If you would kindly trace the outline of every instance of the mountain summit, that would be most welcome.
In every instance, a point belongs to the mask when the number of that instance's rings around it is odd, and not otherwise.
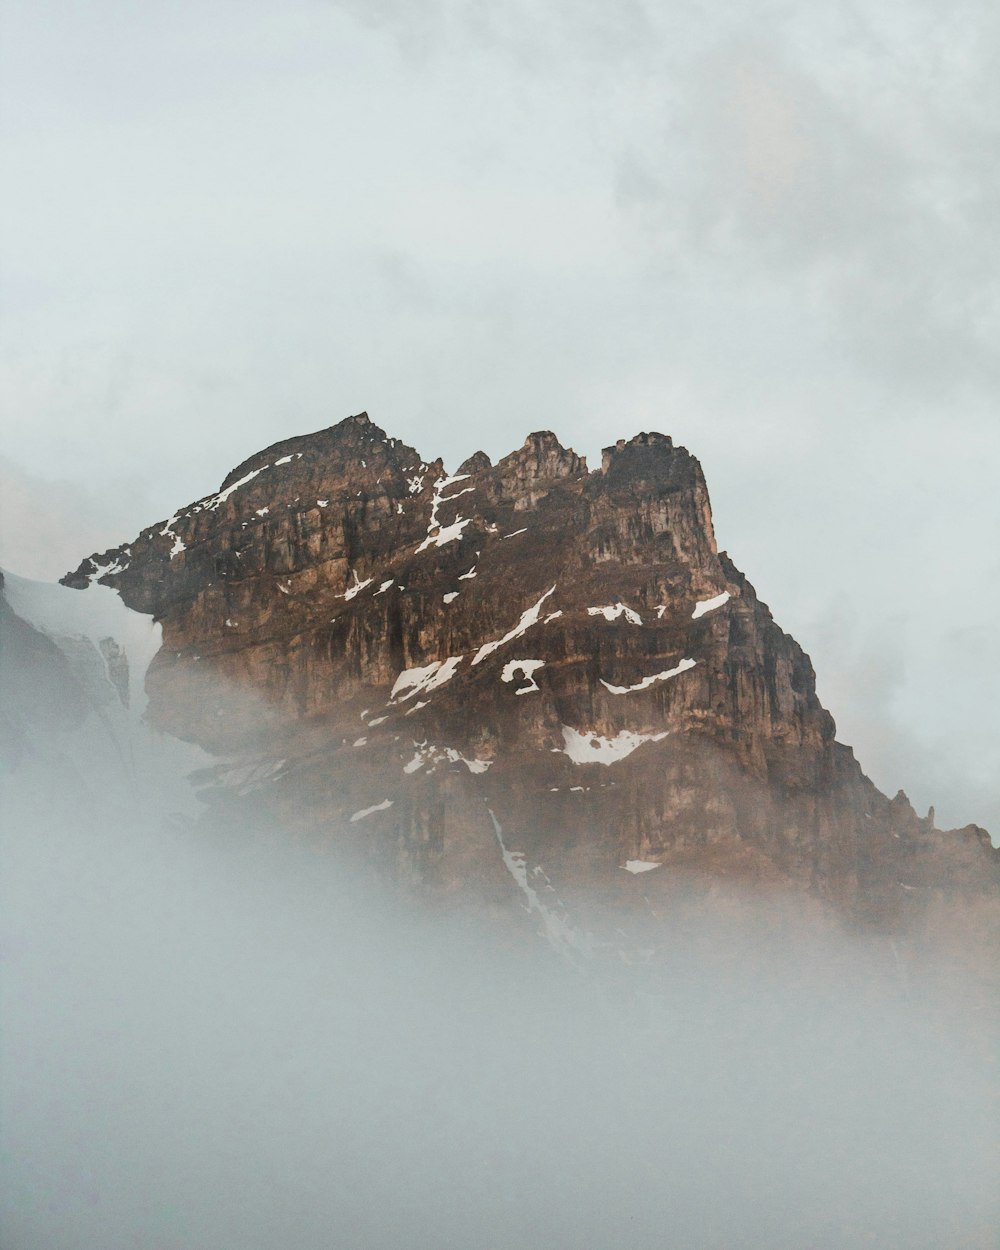
[[[817,697],[812,665],[715,540],[708,493],[698,459],[660,433],[642,433],[606,448],[598,470],[543,430],[495,465],[479,451],[453,473],[387,434],[362,413],[327,429],[276,444],[240,463],[215,492],[145,530],[128,545],[89,558],[62,580],[69,587],[113,586],[127,605],[162,622],[163,645],[147,672],[148,715],[156,725],[223,758],[207,779],[214,796],[248,796],[303,834],[332,837],[404,883],[448,891],[474,889],[495,898],[515,888],[523,904],[559,929],[568,899],[587,895],[652,909],[680,872],[707,880],[734,878],[810,896],[862,921],[893,926],[942,890],[977,898],[997,893],[998,855],[976,825],[944,834],[916,815],[902,792],[890,801],[868,780]]]

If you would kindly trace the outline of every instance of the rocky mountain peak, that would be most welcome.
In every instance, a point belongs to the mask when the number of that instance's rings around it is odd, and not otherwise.
[[[903,802],[887,800],[865,777],[817,697],[810,658],[776,624],[744,575],[716,548],[707,488],[698,459],[660,433],[642,433],[605,448],[599,473],[545,430],[494,465],[480,451],[451,475],[359,414],[317,433],[283,441],[241,463],[220,488],[114,551],[84,561],[65,583],[114,585],[127,604],[162,621],[164,646],[146,676],[152,720],[226,758],[214,782],[231,793],[231,776],[263,778],[253,797],[305,834],[338,837],[397,879],[430,888],[538,891],[528,872],[569,896],[581,890],[639,904],[679,871],[723,872],[807,893],[885,924],[914,906],[910,885],[930,875],[965,890],[994,889],[996,855],[977,834],[948,839]]]
[[[488,455],[484,451],[478,450],[460,464],[457,473],[461,475],[472,475],[486,471],[492,467],[492,463]]]
[[[264,449],[241,463],[228,474],[220,488],[221,493],[252,473],[258,473],[269,467],[304,461],[298,468],[325,465],[331,469],[356,470],[365,467],[367,459],[374,458],[390,469],[420,461],[417,453],[389,436],[371,420],[365,411],[320,431],[283,440]]]
[[[517,510],[531,508],[546,494],[550,484],[559,479],[581,476],[587,473],[586,460],[561,445],[555,434],[550,431],[539,431],[529,435],[521,448],[500,460],[496,468],[499,498],[511,501]]]
[[[627,440],[623,438],[618,440],[614,445],[602,449],[602,472],[607,473],[613,461],[628,449],[639,448],[653,448],[665,452],[670,452],[673,448],[673,443],[671,437],[655,432],[643,432]]]

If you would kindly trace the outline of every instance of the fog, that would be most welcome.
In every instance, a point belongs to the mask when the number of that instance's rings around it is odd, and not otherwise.
[[[990,1009],[965,947],[931,953],[883,934],[852,935],[801,899],[745,895],[718,882],[673,888],[658,917],[608,914],[608,900],[575,895],[554,929],[543,907],[528,911],[512,877],[508,897],[404,895],[347,860],[338,829],[309,841],[268,823],[254,794],[208,805],[194,789],[210,756],[158,732],[145,720],[144,670],[160,644],[160,627],[101,586],[78,592],[6,575],[0,595],[0,980],[2,990],[0,1243],[11,1250],[170,1250],[382,1248],[716,1248],[993,1247],[1000,1209],[995,1186],[1000,1118]],[[510,858],[498,826],[496,859]]]
[[[699,914],[697,899],[663,924],[655,953],[629,966],[619,958],[570,966],[532,933],[479,911],[409,902],[346,869],[330,845],[302,845],[275,829],[182,819],[168,805],[129,804],[70,782],[63,755],[33,749],[2,782],[3,934],[2,1244],[12,1250],[204,1250],[347,1247],[718,1248],[992,1247],[998,1222],[996,1108],[989,1049],[975,1029],[904,976],[886,939],[812,933],[808,943],[777,943],[763,916],[719,924],[725,909]]]
[[[366,408],[391,433],[455,465],[478,447],[502,456],[532,429],[551,427],[594,462],[605,442],[660,428],[704,459],[721,541],[816,662],[821,695],[880,788],[906,790],[945,825],[983,822],[1000,838],[996,719],[997,493],[997,9],[981,0],[929,3],[579,5],[331,0],[197,5],[1,0],[5,271],[0,378],[6,437],[0,464],[0,556],[22,572],[52,578],[209,490],[254,449]],[[114,693],[81,708],[72,734],[60,727],[60,679],[21,669],[16,690],[54,718],[25,730],[0,682],[0,973],[3,992],[0,1243],[19,1250],[605,1247],[936,1250],[997,1245],[997,1069],[972,988],[924,977],[884,935],[776,934],[749,899],[725,927],[696,892],[664,925],[648,962],[629,948],[569,966],[523,925],[406,902],[349,872],[329,847],[302,847],[279,829],[200,822],[180,775],[192,760],[176,743],[126,736]]]

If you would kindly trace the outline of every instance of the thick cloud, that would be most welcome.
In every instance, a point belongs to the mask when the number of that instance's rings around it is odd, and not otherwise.
[[[735,895],[675,899],[676,912],[656,932],[656,946],[573,969],[496,917],[422,914],[291,837],[255,827],[248,812],[228,831],[163,820],[177,794],[153,804],[124,778],[93,771],[69,785],[64,752],[41,750],[0,790],[4,1000],[0,1220],[4,1243],[20,1250],[82,1250],[382,1247],[591,1250],[624,1243],[639,1250],[748,1246],[842,1250],[991,1246],[996,1217],[996,1099],[981,987],[878,936],[858,941],[774,909],[751,920]]]

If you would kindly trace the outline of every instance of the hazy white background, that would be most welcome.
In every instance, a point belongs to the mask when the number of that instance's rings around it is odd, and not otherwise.
[[[495,458],[546,426],[592,458],[603,444],[651,427],[671,434],[704,461],[720,540],[816,662],[821,695],[878,785],[936,805],[941,824],[977,820],[1000,832],[997,635],[1000,432],[998,417],[1000,221],[1000,11],[988,0],[828,3],[469,2],[208,0],[193,6],[154,0],[2,0],[2,421],[0,561],[22,575],[52,577],[216,487],[228,469],[258,447],[365,409],[391,433],[453,464],[481,445]]]

